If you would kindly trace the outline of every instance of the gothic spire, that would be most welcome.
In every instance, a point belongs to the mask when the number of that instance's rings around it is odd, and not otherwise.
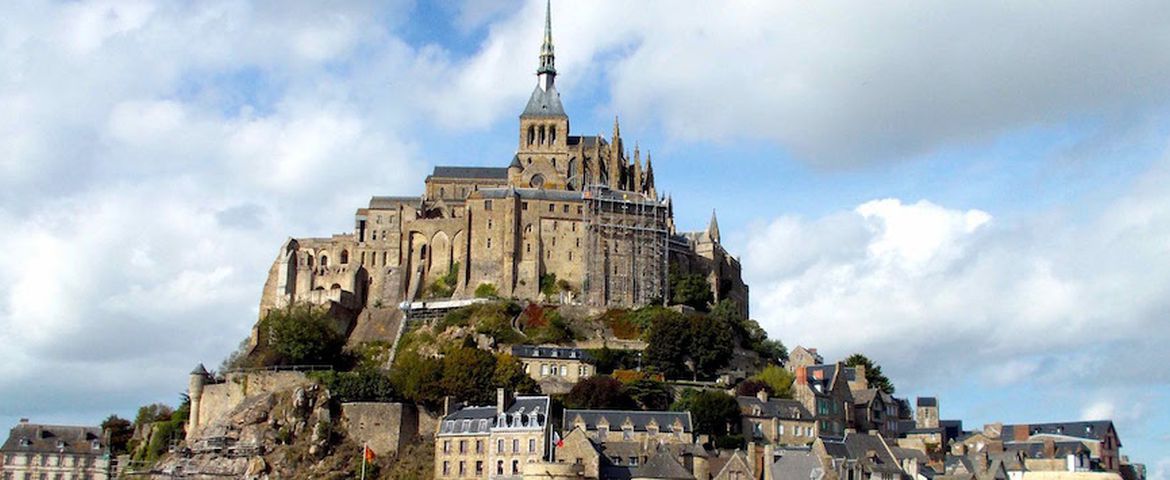
[[[551,0],[546,3],[546,19],[544,36],[539,58],[539,67],[537,72],[541,89],[546,91],[553,86],[554,80],[556,75],[554,50],[551,31]]]
[[[720,234],[717,222],[715,210],[713,208],[711,219],[709,225],[707,229],[707,233],[709,238],[716,243],[720,243]]]

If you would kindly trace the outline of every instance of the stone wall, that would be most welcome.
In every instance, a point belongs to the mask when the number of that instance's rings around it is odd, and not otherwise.
[[[227,374],[224,382],[205,385],[197,402],[192,402],[193,407],[198,404],[198,425],[193,426],[188,438],[198,438],[202,428],[213,423],[236,408],[248,397],[289,390],[314,383],[301,372],[241,372]]]
[[[342,423],[349,435],[356,443],[368,445],[376,455],[392,454],[413,440],[419,433],[419,419],[418,410],[413,404],[369,402],[342,403],[341,410]]]

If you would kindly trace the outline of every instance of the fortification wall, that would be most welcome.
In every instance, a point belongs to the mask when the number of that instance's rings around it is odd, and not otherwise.
[[[357,443],[368,445],[377,455],[390,454],[396,452],[418,435],[419,420],[418,409],[411,404],[374,402],[355,402],[341,404],[342,423],[351,438]]]
[[[301,372],[240,372],[227,374],[223,383],[205,385],[199,400],[198,425],[194,426],[193,438],[198,438],[200,430],[222,418],[238,406],[248,397],[293,389],[313,383]]]

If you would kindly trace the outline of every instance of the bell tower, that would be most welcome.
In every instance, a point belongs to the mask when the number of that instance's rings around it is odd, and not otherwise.
[[[522,170],[520,187],[551,188],[565,188],[568,171],[569,156],[568,151],[569,121],[555,86],[555,54],[551,30],[551,1],[546,6],[546,20],[537,73],[538,82],[520,118],[519,146],[517,156]]]

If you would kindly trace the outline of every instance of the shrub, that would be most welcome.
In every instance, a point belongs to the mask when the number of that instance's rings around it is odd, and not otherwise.
[[[453,262],[446,274],[438,278],[427,287],[427,296],[435,298],[444,298],[451,297],[458,282],[458,274],[460,267],[460,262]]]
[[[538,344],[553,343],[558,344],[571,342],[574,338],[573,332],[568,324],[558,312],[554,310],[544,315],[544,325],[526,331],[525,333],[530,343]]]
[[[611,309],[604,312],[598,320],[613,332],[614,337],[625,340],[631,340],[640,338],[643,332],[641,328],[629,318],[629,311],[622,309]]]
[[[750,379],[740,383],[736,388],[736,394],[739,396],[756,396],[761,391],[767,391],[770,396],[774,395],[772,388],[766,383],[757,379]]]
[[[612,374],[615,370],[626,369],[634,369],[638,367],[638,361],[637,356],[638,352],[630,350],[623,350],[611,349],[607,346],[602,346],[604,348],[588,350],[589,355],[598,374]]]
[[[495,299],[499,298],[497,287],[492,283],[480,283],[474,291],[474,297],[479,298]]]
[[[691,412],[695,432],[715,436],[727,435],[731,429],[738,425],[740,421],[740,411],[736,399],[727,393],[720,391],[700,391],[688,388],[670,408],[675,411],[687,411]]]
[[[696,274],[683,274],[681,275],[672,275],[671,281],[671,297],[672,303],[686,305],[700,311],[707,311],[708,307],[715,299],[709,283],[704,275]]]
[[[303,304],[296,304],[283,309],[273,309],[260,324],[263,347],[258,366],[318,364],[336,364],[341,358],[341,352],[345,339],[334,327],[325,309]]]
[[[625,390],[625,386],[619,381],[611,377],[603,375],[599,375],[586,378],[579,381],[564,398],[565,408],[582,409],[632,409],[636,404]]]
[[[793,374],[784,368],[774,365],[769,365],[756,375],[749,380],[753,381],[757,381],[766,385],[770,389],[770,394],[778,398],[791,398],[792,393],[791,388],[794,378]]]
[[[346,372],[315,372],[311,375],[328,389],[332,397],[340,402],[364,402],[368,401],[383,402],[400,400],[401,398],[389,377],[380,371],[373,369],[363,369],[358,371]]]
[[[555,273],[548,273],[540,276],[540,292],[549,297],[553,297],[558,293],[557,282],[557,277]]]
[[[494,376],[496,368],[496,359],[491,353],[475,348],[464,348],[452,349],[443,359],[442,378],[441,382],[444,392],[458,400],[465,401],[475,405],[487,405],[495,400]]]

